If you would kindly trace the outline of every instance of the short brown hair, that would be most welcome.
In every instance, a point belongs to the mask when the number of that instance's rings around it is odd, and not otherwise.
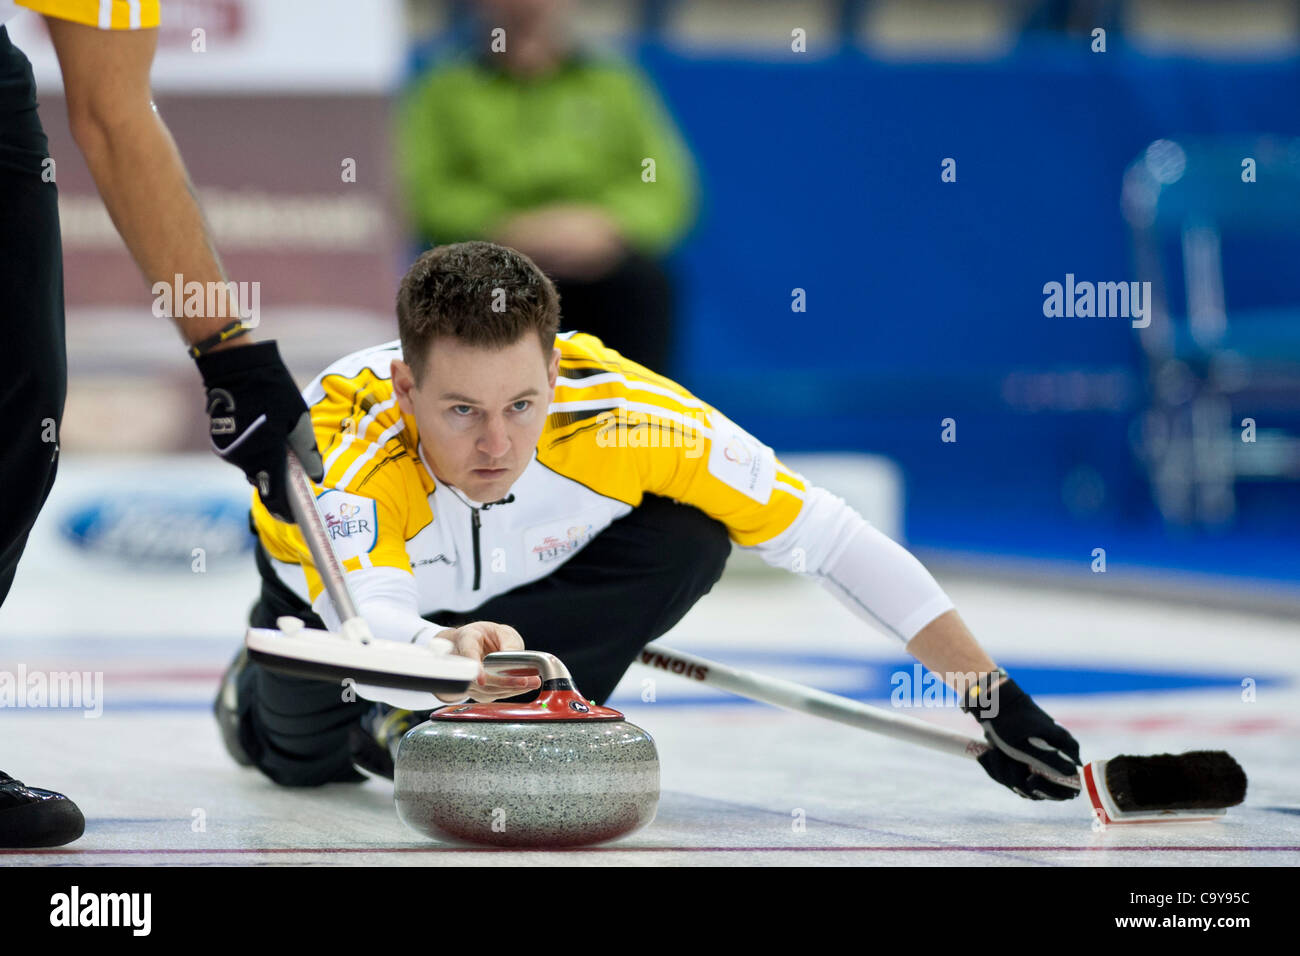
[[[528,256],[508,247],[481,241],[471,241],[434,247],[421,254],[402,279],[397,298],[397,316],[404,361],[410,366],[419,385],[431,344],[438,336],[450,336],[470,346],[497,348],[511,346],[530,330],[537,334],[545,357],[549,358],[560,323],[559,296],[552,282]]]

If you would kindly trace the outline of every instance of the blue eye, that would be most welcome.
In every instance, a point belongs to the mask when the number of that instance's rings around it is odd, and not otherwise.
[[[472,406],[462,404],[460,405],[452,406],[452,410],[462,417],[471,413],[473,410]]]
[[[513,406],[516,411],[524,411],[531,405],[531,401],[527,400],[520,400],[513,403]]]

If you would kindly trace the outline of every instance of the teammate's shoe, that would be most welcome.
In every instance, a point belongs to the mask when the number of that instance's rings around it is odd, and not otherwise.
[[[233,759],[242,766],[253,766],[254,764],[240,740],[239,730],[240,724],[238,705],[238,679],[249,663],[249,659],[246,648],[241,647],[224,674],[213,707],[213,712],[219,727],[224,745]]]
[[[61,793],[29,787],[0,770],[0,848],[36,848],[61,846],[75,841],[84,834],[85,822],[83,814],[74,802]]]
[[[403,735],[413,727],[425,721],[431,711],[412,712],[381,703],[374,703],[366,713],[359,724],[350,731],[349,740],[353,766],[366,775],[393,779],[397,747]]]

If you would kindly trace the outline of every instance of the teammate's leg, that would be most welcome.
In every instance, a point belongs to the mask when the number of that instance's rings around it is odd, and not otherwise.
[[[35,87],[28,59],[11,44],[6,30],[0,26],[0,326],[5,348],[4,374],[0,376],[0,418],[6,429],[5,451],[0,457],[0,486],[5,492],[5,517],[0,523],[0,605],[8,594],[31,529],[53,483],[57,464],[58,438],[66,390],[61,248],[55,183],[46,177],[48,145],[36,111]],[[0,847],[37,847],[62,845],[78,838],[84,830],[84,816],[71,800],[59,793],[26,786],[0,771]]]
[[[9,43],[7,31],[0,27],[0,298],[5,348],[4,374],[0,378],[0,417],[7,431],[4,455],[0,455],[0,487],[5,490],[5,520],[0,523],[0,605],[7,595],[32,526],[53,484],[57,463],[57,439],[67,389],[61,247],[55,182],[46,180],[48,145],[36,112],[34,85],[26,57]]]

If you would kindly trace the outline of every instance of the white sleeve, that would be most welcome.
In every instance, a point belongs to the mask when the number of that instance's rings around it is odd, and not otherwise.
[[[410,572],[398,568],[380,566],[346,572],[346,581],[356,603],[358,612],[365,620],[375,638],[425,645],[445,627],[421,618],[418,609],[418,593],[414,577]],[[338,630],[341,622],[327,590],[322,590],[312,607],[330,630]]]
[[[817,577],[821,584],[857,616],[906,643],[931,621],[955,606],[918,558],[867,522],[842,499],[821,488],[812,485],[806,491],[803,506],[792,525],[775,538],[754,547],[769,565]]]

